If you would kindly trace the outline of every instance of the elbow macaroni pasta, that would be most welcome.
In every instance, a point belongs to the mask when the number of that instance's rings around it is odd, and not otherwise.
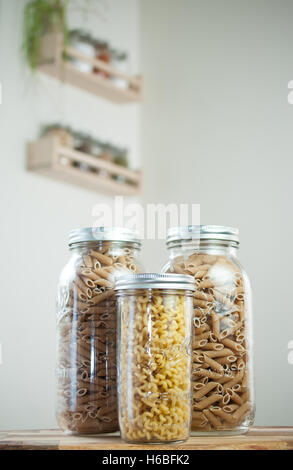
[[[192,296],[183,294],[156,290],[140,290],[134,293],[123,294],[118,292],[118,313],[120,318],[119,391],[120,428],[122,438],[128,441],[159,442],[184,440],[188,437],[190,425],[190,353],[189,349],[192,307]]]

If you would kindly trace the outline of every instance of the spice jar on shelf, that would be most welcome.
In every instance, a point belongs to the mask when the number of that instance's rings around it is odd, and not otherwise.
[[[115,148],[114,154],[114,158],[113,160],[115,164],[120,166],[124,168],[128,168],[129,167],[127,154],[128,156],[128,150],[125,148]],[[114,179],[121,183],[125,183],[128,182],[126,177],[123,175],[113,175],[113,179]]]
[[[70,46],[80,53],[86,57],[90,59],[95,59],[96,52],[95,47],[94,41],[90,35],[86,31],[76,29],[69,32],[69,42]],[[68,60],[74,64],[76,68],[82,72],[88,73],[92,72],[93,68],[92,64],[79,58],[69,56]]]
[[[92,150],[92,139],[90,135],[85,133],[77,132],[79,133],[75,133],[75,150],[84,153],[88,155],[91,154]],[[79,162],[73,162],[73,166],[76,166],[82,170],[85,171],[93,170],[88,163],[84,162],[81,162],[77,161]]]
[[[111,52],[109,46],[109,44],[105,41],[95,40],[95,58],[103,62],[108,65],[110,64],[111,60]],[[103,70],[96,66],[93,71],[97,74],[104,78],[109,78],[109,73]]]
[[[184,275],[139,274],[118,277],[115,284],[118,302],[118,358],[119,376],[118,383],[120,432],[123,439],[130,442],[165,443],[185,440],[189,437],[191,404],[190,387],[190,337],[194,283],[192,277]]]
[[[128,66],[128,56],[126,52],[123,52],[112,49],[111,52],[111,64],[116,71],[119,72],[124,75],[125,74],[129,73]],[[123,77],[116,76],[112,76],[111,79],[114,84],[119,88],[124,89],[128,89],[129,85],[128,81]]]
[[[239,236],[238,230],[222,226],[205,225],[201,226],[176,227],[169,229],[167,236],[167,245],[169,252],[169,262],[163,267],[163,272],[186,274],[193,276],[195,289],[193,304],[194,308],[192,352],[192,435],[214,434],[218,435],[246,433],[253,422],[255,413],[252,360],[251,290],[249,280],[238,259]]]
[[[118,431],[117,371],[116,356],[116,327],[117,305],[113,289],[116,276],[141,271],[139,255],[141,245],[136,233],[128,229],[99,227],[73,230],[69,237],[70,259],[62,271],[59,282],[57,297],[57,361],[56,368],[57,390],[57,422],[61,429],[70,433],[97,433]]]

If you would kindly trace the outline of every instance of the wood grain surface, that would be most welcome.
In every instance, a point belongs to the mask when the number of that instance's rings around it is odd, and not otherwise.
[[[0,432],[0,450],[30,450],[32,449],[39,450],[43,449],[54,450],[148,450],[152,449],[159,450],[287,450],[293,450],[293,427],[255,427],[246,435],[222,437],[190,437],[185,443],[160,445],[144,444],[136,445],[123,442],[118,434],[91,436],[77,436],[67,435],[59,430],[14,431]]]

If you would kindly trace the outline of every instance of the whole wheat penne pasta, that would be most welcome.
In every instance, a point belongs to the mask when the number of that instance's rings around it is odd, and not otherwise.
[[[97,274],[92,270],[94,269],[86,268],[82,268],[78,270],[77,271],[79,275],[81,275],[82,279],[84,277],[92,280],[93,281],[97,279],[99,279],[98,278]]]
[[[196,335],[198,335],[204,333],[204,332],[209,330],[209,326],[206,324],[202,324],[198,318],[195,318],[193,324],[194,322],[194,324],[196,331]],[[200,325],[199,327],[195,326],[199,324]],[[198,320],[198,322],[196,321],[195,320]]]
[[[232,413],[237,409],[238,409],[239,406],[236,404],[231,404],[223,406],[223,411],[225,411],[227,413]]]
[[[86,293],[80,289],[81,288],[77,285],[79,284],[73,284],[74,288],[74,290],[75,290],[77,294],[77,298],[83,301],[87,301],[88,297]]]
[[[195,406],[196,409],[202,410],[208,407],[217,402],[221,399],[222,396],[220,394],[214,393],[213,394],[209,396],[204,398],[198,402],[197,403]]]
[[[249,402],[246,402],[242,404],[232,415],[235,422],[239,422],[239,421],[243,416],[244,415],[250,410],[251,406]]]
[[[88,278],[89,277],[81,276],[82,280],[87,287],[92,289],[93,288],[95,287],[95,284],[93,280]]]
[[[198,382],[193,385],[193,390],[199,390],[204,387],[204,383],[200,382]],[[193,399],[193,401],[195,397],[194,395]]]
[[[104,255],[99,252],[92,250],[90,250],[89,254],[96,259],[101,263],[105,265],[112,265],[113,263],[113,259],[109,256]]]
[[[220,343],[208,343],[203,346],[201,346],[203,350],[207,350],[220,351],[224,349],[224,345]]]
[[[209,350],[205,351],[205,355],[206,355],[211,358],[216,358],[223,357],[231,355],[233,355],[233,351],[227,348],[223,348],[223,349],[212,351],[214,350],[207,351]]]
[[[207,340],[205,339],[201,339],[203,340],[195,341],[193,343],[193,347],[196,348],[200,348],[206,345],[207,344]]]
[[[208,302],[213,302],[214,300],[213,296],[207,293],[199,291],[195,291],[194,296],[195,298]]]
[[[218,362],[211,358],[206,354],[204,354],[204,359],[207,364],[214,370],[220,373],[223,373],[223,369],[222,365],[218,363]]]
[[[96,258],[95,260],[94,258],[93,265],[94,270],[96,270],[102,267],[101,266],[100,260],[99,262]]]
[[[113,272],[106,270],[108,269],[102,268],[100,268],[95,271],[97,275],[107,280],[112,281],[113,281]],[[111,267],[112,269],[112,266]]]
[[[208,304],[208,302],[206,301],[201,300],[197,298],[194,298],[193,305],[194,303],[194,306],[202,307],[203,308],[207,308]]]
[[[232,386],[238,383],[240,383],[243,377],[244,371],[242,370],[238,372],[235,377],[228,382],[224,384],[224,389],[225,391],[230,388],[232,388]]]
[[[204,278],[204,276],[206,276],[208,270],[207,269],[201,270],[202,266],[199,266],[199,270],[198,270],[193,274],[194,278],[195,279],[200,279],[200,280]]]
[[[212,331],[217,339],[220,333],[220,322],[221,316],[216,313],[213,311],[211,312],[212,326]]]
[[[240,384],[236,384],[231,387],[231,388],[234,392],[238,392],[241,391],[242,388]]]
[[[86,308],[86,303],[81,300],[83,299],[78,300],[77,297],[70,297],[68,300],[67,305],[70,307],[79,308],[77,309],[81,310]]]
[[[223,345],[224,345],[229,348],[237,352],[240,352],[245,351],[245,348],[240,344],[235,341],[234,341],[230,339],[226,338],[222,340]]]
[[[231,400],[235,403],[239,405],[241,405],[243,404],[243,400],[240,395],[239,395],[234,391],[230,388],[227,389],[227,395],[228,393],[231,398]]]
[[[243,403],[250,400],[250,392],[248,388],[241,396]]]
[[[94,281],[95,286],[97,286],[109,288],[113,288],[114,286],[113,287],[113,282],[111,282],[103,278],[100,278]]]
[[[222,406],[223,406],[227,405],[230,401],[231,399],[231,395],[228,393],[224,393],[226,394],[222,396],[221,402]]]
[[[222,357],[221,358],[217,358],[217,362],[222,365],[227,365],[225,364],[229,365],[237,360],[237,357],[232,355],[228,356]]]
[[[243,376],[243,378],[241,384],[243,388],[247,387],[248,385],[248,374],[247,370],[245,370]]]
[[[210,331],[210,335],[209,338],[211,342],[216,343],[218,340],[216,336],[211,332]]]
[[[195,376],[203,377],[207,377],[213,380],[218,380],[222,378],[222,374],[201,368],[202,369],[197,369],[194,373]]]
[[[78,286],[81,291],[85,292],[88,287],[83,281],[81,277],[80,276],[76,276],[74,280],[74,285]]]
[[[241,324],[242,323],[238,323],[233,326],[231,326],[220,332],[219,339],[224,339],[233,334],[236,329],[238,329]]]
[[[225,412],[222,408],[218,407],[209,407],[210,411],[215,415],[219,417],[225,421],[231,424],[235,425],[235,420],[233,416],[233,414]]]
[[[95,302],[95,305],[105,300],[114,296],[114,291],[112,290],[108,290],[104,292],[103,293],[96,296],[92,298],[92,301]]]
[[[94,260],[90,257],[92,256],[87,255],[86,254],[83,258],[84,263],[87,268],[92,268],[94,265]]]
[[[182,273],[193,275],[196,288],[194,296],[194,337],[192,345],[193,351],[193,367],[192,378],[194,386],[192,387],[193,405],[193,411],[202,400],[216,393],[222,397],[218,402],[220,412],[224,413],[223,417],[215,415],[207,408],[206,417],[210,412],[221,425],[221,429],[233,430],[240,424],[231,417],[233,413],[242,405],[244,389],[242,382],[247,386],[248,382],[246,375],[248,364],[248,359],[245,340],[247,332],[245,287],[242,274],[235,263],[224,255],[210,255],[205,259],[206,254],[199,251],[188,257],[186,262],[184,256],[177,260]],[[192,427],[198,432],[200,427],[198,422],[193,421]],[[216,430],[216,423],[208,420],[211,430]],[[243,369],[245,373],[242,378],[239,374]],[[205,384],[201,381],[205,379]],[[230,418],[225,416],[230,414]],[[202,421],[201,426],[205,426]]]
[[[206,280],[201,281],[198,286],[198,289],[203,289],[212,288],[216,285],[214,281],[209,279],[204,279]]]
[[[218,384],[215,382],[208,382],[207,384],[202,387],[194,393],[193,392],[193,397],[197,400],[201,398],[207,394],[212,390],[217,387]]]
[[[211,333],[209,332],[211,331],[207,331],[199,335],[196,335],[196,340],[198,341],[203,339],[207,339],[209,338]]]
[[[209,409],[206,409],[202,411],[212,426],[216,429],[220,429],[222,428],[222,424],[220,420],[214,415],[213,414]]]
[[[200,420],[206,419],[205,418],[205,416],[204,416],[202,411],[194,411],[193,414],[193,419],[195,419],[199,421]]]

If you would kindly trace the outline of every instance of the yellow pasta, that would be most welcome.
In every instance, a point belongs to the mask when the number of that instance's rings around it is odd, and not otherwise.
[[[152,292],[141,290],[139,295],[118,295],[121,335],[120,355],[119,390],[120,428],[122,437],[128,441],[158,442],[183,440],[188,437],[190,424],[190,354],[188,346],[191,322],[192,296],[188,299],[182,293],[162,293],[158,290]]]

